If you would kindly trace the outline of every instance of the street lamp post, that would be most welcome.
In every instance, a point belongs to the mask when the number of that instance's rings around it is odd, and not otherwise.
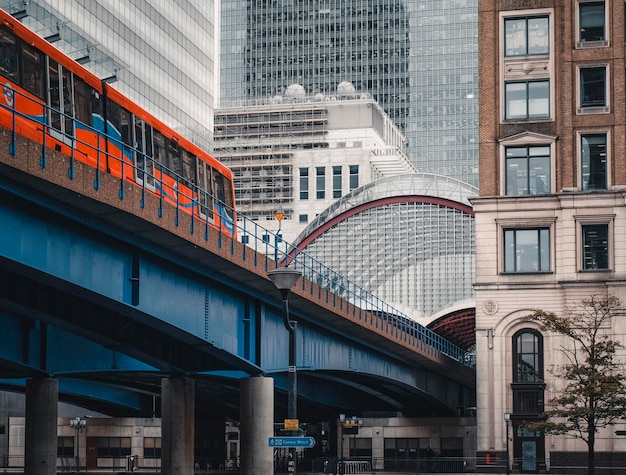
[[[343,458],[344,436],[345,414],[340,414],[340,418],[339,416],[340,421],[341,431],[339,459],[339,475],[343,475],[344,474],[343,463]]]
[[[80,471],[80,461],[79,448],[80,432],[82,432],[86,425],[86,420],[81,418],[77,416],[73,419],[70,420],[70,427],[76,431],[75,435],[76,445],[75,459],[76,465],[76,472]]]
[[[509,426],[511,419],[511,414],[507,412],[508,413],[504,413],[504,418],[506,426],[506,475],[510,475],[510,472],[509,439]]]
[[[282,315],[284,324],[289,334],[288,391],[288,406],[287,417],[292,422],[297,420],[297,383],[296,360],[295,345],[297,322],[291,321],[289,317],[288,298],[290,291],[302,275],[300,271],[285,267],[281,267],[268,272],[268,276],[277,289],[280,291],[282,298]],[[289,447],[289,473],[296,473],[296,452],[295,447]],[[298,430],[293,430],[291,435],[298,436]]]

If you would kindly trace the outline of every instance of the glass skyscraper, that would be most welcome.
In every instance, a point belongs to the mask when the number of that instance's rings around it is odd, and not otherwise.
[[[292,84],[302,86],[307,97],[321,96],[371,94],[407,137],[407,153],[419,171],[450,176],[475,186],[478,182],[477,65],[477,0],[223,0],[221,4],[220,107],[231,107],[283,95]]]
[[[191,140],[207,150],[211,147],[215,96],[215,63],[216,49],[215,28],[216,6],[214,0],[175,0],[171,1],[123,0],[0,0],[0,7],[20,19],[24,24],[98,76],[112,82],[112,86]]]

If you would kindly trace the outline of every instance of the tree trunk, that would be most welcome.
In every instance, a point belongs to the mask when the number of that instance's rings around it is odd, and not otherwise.
[[[588,445],[588,475],[595,475],[595,447],[594,449],[595,443],[595,426],[592,431],[591,427],[589,430]]]

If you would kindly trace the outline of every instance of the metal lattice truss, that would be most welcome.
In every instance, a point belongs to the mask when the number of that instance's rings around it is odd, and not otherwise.
[[[460,302],[465,302],[474,298],[472,285],[475,271],[475,235],[473,214],[468,197],[478,195],[477,189],[454,179],[431,174],[415,174],[382,179],[364,186],[345,196],[317,217],[296,240],[296,246],[353,282],[403,311],[406,315],[417,318],[428,317]]]

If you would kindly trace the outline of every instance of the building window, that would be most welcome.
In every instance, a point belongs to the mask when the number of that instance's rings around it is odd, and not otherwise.
[[[349,179],[350,191],[352,191],[357,188],[359,187],[359,166],[357,165],[351,165],[349,168]]]
[[[550,233],[548,228],[538,228],[536,229],[504,229],[504,272],[511,273],[550,272]]]
[[[607,135],[604,133],[600,134],[591,134],[581,135],[581,181],[583,190],[602,190],[607,189]]]
[[[299,222],[302,223],[307,223],[308,221],[308,214],[300,214],[299,217]]]
[[[606,41],[605,1],[599,1],[597,2],[580,2],[578,6],[579,38],[579,43],[591,42]]]
[[[549,80],[537,80],[535,81],[509,82],[505,83],[505,119],[522,119],[545,118],[550,116]]]
[[[333,166],[333,198],[340,198],[342,195],[342,166]]]
[[[357,437],[349,438],[349,457],[355,457],[372,458],[372,438]]]
[[[580,73],[579,77],[580,83],[580,108],[597,107],[607,107],[607,79],[605,66],[598,67],[592,67],[580,68]]]
[[[102,458],[116,458],[125,457],[131,454],[131,437],[97,437],[97,457]]]
[[[609,270],[609,248],[608,244],[609,228],[609,224],[592,224],[590,225],[582,225],[581,229],[583,250],[582,248],[582,266],[583,270]]]
[[[509,18],[505,19],[505,56],[511,56],[534,55],[545,55],[549,54],[549,21],[548,17],[531,17],[527,18]]]
[[[542,339],[540,334],[533,330],[527,329],[517,333],[513,338],[514,355],[513,380],[516,383],[534,383],[543,381],[543,357]]]
[[[325,199],[325,167],[316,167],[316,199]]]
[[[59,436],[57,439],[57,457],[74,457],[74,437]]]
[[[144,437],[144,458],[161,458],[161,437]]]
[[[300,200],[309,200],[309,172],[308,168],[300,168]]]
[[[506,195],[520,195],[547,194],[551,192],[551,172],[550,145],[541,145],[538,146],[506,147],[505,152],[506,186]]]

